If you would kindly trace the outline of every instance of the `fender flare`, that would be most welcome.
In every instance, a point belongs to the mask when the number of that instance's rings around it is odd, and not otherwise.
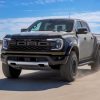
[[[95,59],[98,54],[98,50],[100,49],[100,43],[97,43],[94,54],[93,55],[95,56],[93,56]]]
[[[95,36],[94,50],[93,55],[94,60],[96,58],[98,51],[100,48],[100,43]]]
[[[71,52],[71,51],[75,51],[75,52],[77,56],[79,62],[79,49],[77,45],[72,43],[72,44],[67,47],[66,51],[66,55],[69,56]]]

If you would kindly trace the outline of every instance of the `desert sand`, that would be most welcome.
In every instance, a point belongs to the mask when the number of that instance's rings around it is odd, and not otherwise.
[[[100,71],[93,73],[91,71],[89,66],[83,66],[79,68],[77,77],[76,81],[72,82],[73,83],[62,82],[59,75],[59,72],[53,71],[30,71],[24,70],[19,78],[20,79],[6,79],[3,74],[2,72],[2,68],[1,63],[0,61],[0,100],[100,100]]]

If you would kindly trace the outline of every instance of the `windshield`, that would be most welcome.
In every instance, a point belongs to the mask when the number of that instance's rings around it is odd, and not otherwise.
[[[73,22],[74,24],[73,20],[40,20],[38,21],[37,21],[31,25],[28,29],[28,31],[62,31],[71,32],[73,28]]]

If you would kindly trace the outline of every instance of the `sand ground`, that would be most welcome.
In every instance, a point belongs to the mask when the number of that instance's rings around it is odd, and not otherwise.
[[[25,71],[27,70],[22,71],[22,73],[19,79],[6,79],[3,74],[2,72],[2,68],[1,63],[0,61],[0,100],[100,100],[100,71],[93,73],[91,71],[89,66],[84,66],[80,68],[79,69],[76,81],[71,83],[63,82],[60,79],[59,72],[53,71]]]

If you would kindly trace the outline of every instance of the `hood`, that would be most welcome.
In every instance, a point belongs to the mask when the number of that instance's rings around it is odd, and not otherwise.
[[[63,35],[67,33],[67,32],[62,31],[60,32],[47,31],[35,31],[33,32],[21,32],[18,34],[14,34],[17,35],[22,35],[20,36],[26,35],[30,35],[34,36],[45,35],[49,36],[56,35]]]
[[[24,38],[22,37],[27,38],[31,38],[42,37],[40,38],[48,37],[46,38],[51,37],[53,37],[51,38],[56,37],[57,38],[58,37],[62,37],[64,35],[70,34],[72,33],[62,31],[60,32],[46,31],[35,31],[33,32],[21,32],[18,34],[8,35],[5,37],[12,38]]]

